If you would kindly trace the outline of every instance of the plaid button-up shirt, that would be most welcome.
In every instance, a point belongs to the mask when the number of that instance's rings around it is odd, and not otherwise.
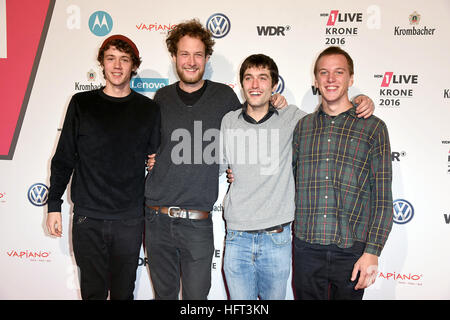
[[[392,181],[392,167],[390,146],[387,127],[383,121],[373,115],[367,119],[358,118],[354,107],[334,117],[322,112],[322,105],[319,110],[302,118],[295,129],[293,139],[293,165],[296,187],[295,235],[305,241],[324,245],[335,244],[342,248],[351,247],[356,240],[366,243],[365,252],[379,256],[386,241],[392,226],[393,210],[391,185]]]

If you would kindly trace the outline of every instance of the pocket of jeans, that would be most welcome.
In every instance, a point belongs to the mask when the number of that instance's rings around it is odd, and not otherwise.
[[[89,219],[85,216],[78,215],[74,215],[73,218],[73,224],[76,225],[80,225],[87,224],[88,220]]]
[[[228,242],[230,242],[236,239],[238,235],[239,232],[237,231],[231,230],[227,230],[226,233],[225,241]]]
[[[145,222],[148,223],[153,223],[155,221],[157,213],[156,214],[156,210],[149,208],[146,205],[144,211]]]
[[[272,237],[270,237],[273,243],[278,246],[283,246],[289,244],[291,241],[291,234],[289,226],[288,226],[284,228],[283,232],[279,233],[273,233],[269,235]]]
[[[183,223],[185,222],[186,223],[195,229],[199,229],[204,230],[211,229],[211,232],[213,227],[211,215],[206,219],[180,219],[180,222]]]

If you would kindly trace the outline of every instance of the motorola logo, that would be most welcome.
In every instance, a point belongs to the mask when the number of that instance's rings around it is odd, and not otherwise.
[[[41,183],[36,183],[31,186],[28,191],[28,199],[33,205],[38,206],[43,206],[47,203],[48,197],[48,187],[45,185]]]
[[[107,12],[103,11],[96,11],[90,16],[89,21],[89,28],[94,35],[99,36],[104,36],[110,33],[113,27],[113,21],[111,17]]]
[[[207,29],[211,32],[213,37],[216,38],[222,38],[226,36],[229,32],[231,27],[230,19],[229,21],[228,17],[221,13],[217,13],[212,15],[208,18],[206,25]]]

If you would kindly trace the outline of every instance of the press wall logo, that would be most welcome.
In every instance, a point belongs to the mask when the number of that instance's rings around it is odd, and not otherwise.
[[[155,92],[159,89],[168,85],[169,83],[169,79],[167,78],[140,78],[138,77],[130,80],[130,88],[138,92]]]
[[[386,281],[393,281],[399,283],[397,284],[406,285],[411,285],[422,286],[423,284],[423,274],[417,273],[412,273],[408,272],[404,273],[398,272],[392,272],[380,271],[378,275],[378,278]]]
[[[414,209],[411,203],[406,200],[402,199],[398,199],[393,202],[393,222],[394,222],[398,224],[405,224],[411,221],[414,215]]]
[[[256,26],[258,36],[286,36],[286,33],[292,29],[289,25],[285,26],[273,26],[269,25],[267,26]]]
[[[35,183],[37,184],[34,184],[29,188],[27,193],[30,203],[36,206],[43,206],[47,203],[48,197],[48,188],[45,184],[39,183]]]
[[[397,151],[392,151],[391,154],[391,158],[392,162],[399,162],[402,160],[399,158],[403,157],[406,157],[406,152],[404,151],[399,152]]]
[[[141,23],[135,25],[137,30],[141,31],[156,32],[162,34],[166,34],[173,29],[178,25],[169,23],[168,24],[150,23],[149,24],[141,22]]]
[[[17,250],[13,249],[6,252],[6,254],[11,258],[13,258],[25,261],[32,261],[47,262],[51,262],[50,257],[51,253],[47,251],[43,250]]]
[[[229,32],[231,28],[231,24],[229,18],[225,15],[221,13],[215,13],[208,18],[206,25],[207,29],[211,32],[213,37],[216,38],[222,38],[226,36]]]
[[[450,174],[450,149],[449,152],[447,156],[447,173]]]
[[[74,90],[77,91],[85,91],[99,89],[104,85],[100,82],[96,82],[97,78],[97,73],[92,69],[91,69],[87,72],[86,73],[86,77],[87,83],[78,81],[74,83]]]
[[[443,92],[443,98],[445,99],[449,99],[450,97],[450,89],[444,89]]]
[[[399,26],[394,26],[394,36],[432,36],[435,34],[436,28],[431,28],[427,26],[419,27],[415,27],[418,26],[421,20],[421,15],[415,11],[414,12],[410,14],[408,18],[409,22],[409,24],[413,26],[411,27],[405,27],[403,28]]]
[[[113,27],[113,21],[111,17],[107,12],[103,11],[95,11],[90,17],[88,23],[90,31],[97,36],[104,36],[110,33]]]
[[[379,106],[386,107],[400,107],[404,99],[413,98],[414,94],[414,87],[419,84],[419,76],[416,74],[398,74],[390,71],[383,74],[375,74],[374,77],[376,79],[380,79],[379,99]]]
[[[272,93],[277,93],[282,94],[285,88],[285,83],[283,78],[279,75],[279,80],[276,88],[274,92]]]
[[[0,203],[6,203],[6,193],[4,192],[0,192]]]
[[[325,17],[327,18],[325,26],[325,45],[345,45],[348,37],[358,36],[359,28],[363,22],[363,12],[345,12],[338,10],[332,10],[328,13],[321,13],[319,17]]]

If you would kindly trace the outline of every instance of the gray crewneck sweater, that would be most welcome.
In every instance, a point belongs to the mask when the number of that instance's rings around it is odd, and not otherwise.
[[[161,145],[156,157],[156,163],[152,171],[147,177],[145,189],[145,201],[148,206],[178,206],[185,209],[211,211],[218,196],[219,159],[214,159],[220,148],[218,136],[222,117],[227,113],[240,107],[240,102],[233,90],[227,85],[206,80],[207,84],[205,91],[193,106],[186,106],[177,94],[176,83],[160,89],[155,95],[154,100],[160,106],[161,114]]]
[[[263,229],[293,221],[295,209],[295,188],[292,167],[292,142],[293,130],[298,121],[306,114],[295,106],[290,105],[276,112],[267,120],[259,124],[253,124],[246,121],[242,115],[242,110],[231,111],[222,118],[221,131],[223,138],[222,148],[224,161],[233,171],[234,179],[224,199],[224,215],[228,229],[246,231]]]

